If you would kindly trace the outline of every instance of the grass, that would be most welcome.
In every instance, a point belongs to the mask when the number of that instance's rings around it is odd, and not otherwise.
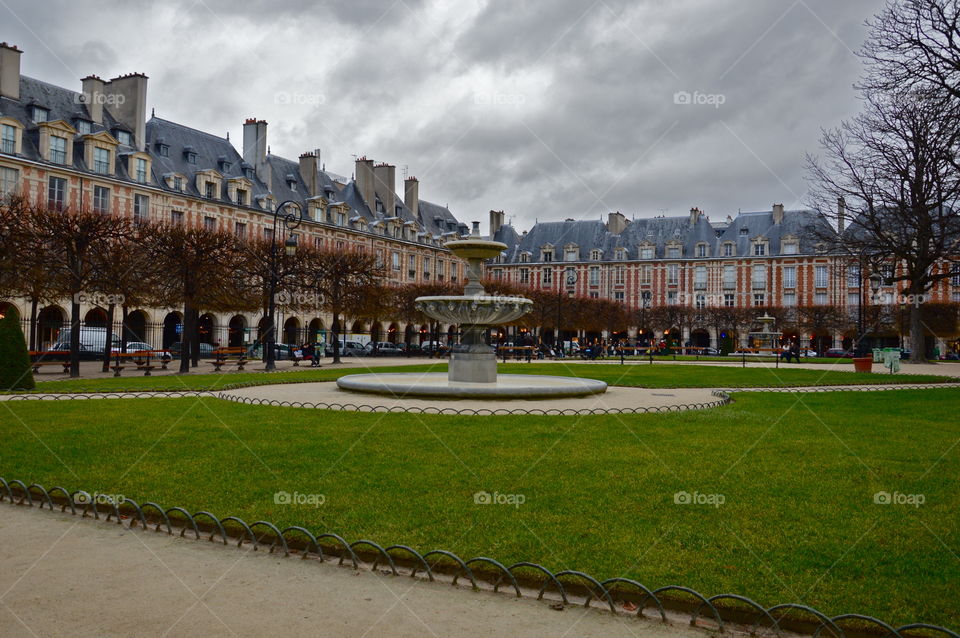
[[[939,389],[871,394],[740,394],[733,405],[708,411],[657,415],[565,417],[471,417],[346,413],[244,405],[207,398],[153,399],[97,402],[21,402],[0,404],[0,476],[181,506],[341,534],[347,538],[406,544],[422,550],[445,548],[465,557],[486,555],[507,563],[528,559],[553,568],[583,570],[599,578],[630,576],[651,587],[680,583],[709,595],[733,591],[768,605],[790,601],[814,606],[829,615],[862,612],[895,624],[922,621],[960,628],[960,497],[956,488],[960,472],[960,389]],[[874,504],[875,492],[925,495],[922,507]],[[325,495],[320,507],[275,504],[275,492]],[[725,497],[721,507],[675,504],[674,495],[680,491]],[[524,494],[524,505],[476,505],[474,493]]]
[[[851,372],[783,367],[778,369],[659,364],[655,365],[631,364],[627,365],[587,363],[534,363],[501,363],[497,369],[502,373],[574,376],[600,379],[612,385],[654,388],[717,387],[738,388],[907,383],[936,383],[957,381],[953,378],[930,375],[859,374]],[[347,374],[363,373],[365,369],[328,367],[271,373],[251,372],[220,374],[205,374],[119,377],[46,381],[37,384],[36,393],[99,391],[104,392],[125,390],[158,391],[212,390],[235,386],[314,381],[330,381]],[[416,371],[446,372],[446,362],[423,365],[378,367],[373,372]]]

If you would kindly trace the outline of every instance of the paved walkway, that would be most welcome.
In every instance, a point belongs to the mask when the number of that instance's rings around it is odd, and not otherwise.
[[[177,538],[53,512],[11,506],[5,502],[0,505],[0,634],[5,638],[60,636],[289,636],[386,637],[506,636],[510,638],[553,636],[657,638],[706,638],[707,632],[674,622],[669,625],[576,606],[554,611],[548,603],[417,580],[343,568],[212,543]]]

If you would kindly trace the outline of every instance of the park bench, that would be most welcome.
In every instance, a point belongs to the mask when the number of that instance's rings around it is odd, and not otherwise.
[[[534,346],[501,346],[496,350],[504,362],[511,356],[516,360],[531,359],[533,356],[535,348]]]
[[[114,364],[110,367],[114,372],[115,377],[121,376],[121,371],[131,363],[135,366],[137,370],[144,370],[144,376],[151,376],[151,371],[157,367],[153,361],[154,359],[161,363],[161,368],[167,370],[167,364],[170,359],[168,350],[146,350],[129,353],[117,352],[113,353]]]
[[[237,365],[237,369],[242,371],[248,360],[246,356],[247,352],[246,347],[230,347],[218,348],[213,351],[213,355],[214,359],[209,362],[215,367],[215,371],[220,371],[222,366],[229,365]]]
[[[29,351],[29,355],[31,360],[31,366],[34,373],[38,373],[41,366],[54,365],[62,366],[64,375],[70,371],[69,351]],[[59,360],[47,360],[48,357],[53,357]]]

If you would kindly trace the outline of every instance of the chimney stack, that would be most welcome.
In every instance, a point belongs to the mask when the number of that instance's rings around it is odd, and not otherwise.
[[[17,101],[20,99],[20,59],[22,52],[14,45],[3,42],[0,45],[0,97],[5,97]]]
[[[619,235],[626,229],[627,223],[625,216],[618,211],[608,214],[607,231],[612,234]]]
[[[404,183],[405,187],[404,192],[404,202],[407,208],[411,211],[414,216],[419,218],[419,183],[416,177],[411,176],[406,178]]]
[[[103,124],[103,119],[104,89],[106,85],[105,81],[95,75],[91,75],[82,79],[82,98],[90,118],[95,124]]]
[[[140,152],[145,150],[146,99],[148,77],[140,73],[132,73],[117,77],[106,83],[104,90],[105,100],[111,104],[113,114],[119,122],[130,128],[134,134],[135,146]]]
[[[242,155],[245,162],[254,167],[257,177],[267,185],[268,189],[272,189],[271,177],[267,160],[267,121],[248,117],[243,126],[243,150]]]
[[[838,233],[843,233],[845,229],[845,221],[846,213],[845,200],[843,196],[839,196],[837,203],[837,219]]]
[[[388,216],[395,214],[396,197],[395,166],[384,163],[374,166],[374,192],[380,199]]]
[[[698,207],[692,207],[690,210],[689,222],[691,227],[696,225],[702,213]]]
[[[314,153],[308,152],[300,155],[299,160],[299,170],[301,178],[307,187],[308,193],[311,197],[319,195],[318,156]]]
[[[489,213],[489,228],[490,238],[493,239],[497,233],[504,225],[505,213],[501,209],[500,211],[490,210]]]
[[[784,218],[784,207],[782,203],[778,204],[773,204],[772,211],[773,223],[777,225],[781,224]]]
[[[376,212],[375,203],[375,184],[373,160],[365,157],[359,157],[355,163],[355,180],[357,189],[361,197],[372,212]],[[390,215],[394,212],[390,210]]]

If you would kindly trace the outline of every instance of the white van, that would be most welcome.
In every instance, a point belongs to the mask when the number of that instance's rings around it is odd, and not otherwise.
[[[106,341],[106,327],[91,327],[81,326],[80,331],[80,358],[98,358],[103,354]],[[57,351],[69,351],[71,339],[69,326],[59,329],[58,340],[51,349]],[[119,337],[115,334],[111,334],[111,350],[119,350],[121,345]]]

